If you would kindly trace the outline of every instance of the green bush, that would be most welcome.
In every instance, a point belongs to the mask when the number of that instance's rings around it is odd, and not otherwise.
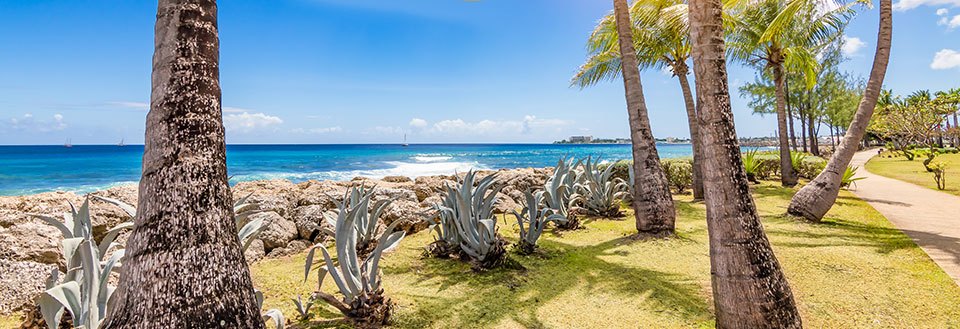
[[[799,162],[799,166],[795,168],[795,169],[800,177],[808,179],[813,179],[817,176],[824,170],[827,163],[824,159],[819,157],[813,156],[808,156]]]
[[[669,185],[679,193],[683,193],[687,189],[691,187],[693,174],[692,169],[693,162],[692,158],[672,158],[670,159],[661,159],[661,166],[667,176]],[[601,165],[601,169],[605,169],[608,165],[613,165],[612,174],[612,178],[619,178],[631,184],[630,179],[629,171],[632,164],[632,160],[621,160],[614,163]]]

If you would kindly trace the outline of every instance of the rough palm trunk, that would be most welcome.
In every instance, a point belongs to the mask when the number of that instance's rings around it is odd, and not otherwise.
[[[808,123],[807,125],[808,129],[808,133],[810,140],[810,151],[813,155],[820,156],[820,154],[815,120],[812,109],[811,111],[808,111],[808,119],[807,117]]]
[[[862,139],[874,111],[886,71],[890,53],[892,33],[892,7],[891,0],[880,0],[880,16],[876,51],[872,69],[865,91],[854,117],[842,141],[824,169],[815,179],[801,189],[792,199],[788,209],[788,213],[796,216],[800,216],[813,221],[820,221],[836,200],[839,192],[841,178],[854,154],[858,149],[858,143]]]
[[[778,60],[773,66],[773,72],[776,88],[776,108],[778,124],[779,151],[780,157],[781,181],[782,185],[789,187],[796,185],[797,179],[791,162],[787,123],[785,108],[785,75],[783,72],[783,67]]]
[[[789,131],[789,135],[791,147],[792,150],[798,150],[797,146],[797,142],[793,118],[793,109],[791,105],[790,98],[790,90],[788,80],[785,80],[784,82],[786,98],[786,107],[788,123]]]
[[[798,120],[801,125],[801,136],[802,152],[808,152],[807,136],[806,131],[807,133],[807,127],[805,117],[805,112],[803,109],[803,103],[804,102],[800,101],[798,107]]]
[[[114,307],[104,328],[264,328],[257,306],[251,278],[242,253],[233,218],[232,199],[227,181],[224,133],[221,115],[221,93],[219,83],[219,49],[216,2],[212,0],[160,0],[155,29],[155,50],[153,61],[151,109],[147,116],[143,164],[135,226],[128,241]]]
[[[675,227],[675,209],[665,174],[662,169],[650,125],[642,89],[636,54],[633,44],[632,29],[626,0],[614,0],[614,5],[622,64],[622,70],[632,143],[633,163],[635,173],[632,205],[635,211],[636,227],[641,235],[661,236],[673,234]]]
[[[957,113],[953,113],[954,132],[954,147],[960,147],[960,125],[958,125],[958,117]]]
[[[677,76],[680,84],[683,95],[688,121],[693,156],[692,181],[692,192],[694,200],[703,200],[703,191],[702,178],[703,174],[702,163],[702,154],[699,135],[699,125],[697,124],[695,103],[687,77],[688,72],[688,68],[684,62],[674,67],[674,72]]]
[[[721,2],[717,0],[689,0],[689,15],[693,58],[697,92],[697,108],[704,154],[706,210],[710,248],[711,276],[717,328],[801,328],[801,320],[788,283],[766,237],[749,190],[734,125],[726,74],[723,27],[721,21]]]

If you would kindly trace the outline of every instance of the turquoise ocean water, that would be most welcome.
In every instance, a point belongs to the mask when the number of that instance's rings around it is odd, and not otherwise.
[[[395,174],[413,177],[461,172],[471,169],[492,169],[554,166],[560,157],[569,156],[583,157],[589,155],[612,161],[631,158],[629,145],[484,144],[416,144],[405,147],[398,145],[227,145],[228,173],[232,176],[231,183],[254,180],[282,178],[297,182],[314,179],[321,180],[348,180],[357,176],[378,178]],[[69,148],[62,146],[0,146],[0,195],[20,195],[60,190],[84,193],[124,184],[135,184],[140,178],[143,145],[76,145]],[[690,144],[659,144],[658,149],[661,158],[685,157],[691,154]]]

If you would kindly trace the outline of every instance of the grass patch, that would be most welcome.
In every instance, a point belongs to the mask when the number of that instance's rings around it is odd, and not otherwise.
[[[545,232],[540,253],[527,257],[509,255],[526,269],[503,269],[477,274],[461,262],[420,257],[424,247],[433,239],[428,231],[415,234],[402,241],[399,249],[384,259],[384,289],[398,304],[393,326],[401,328],[562,328],[566,327],[589,328],[631,327],[647,325],[659,327],[714,327],[704,205],[691,202],[689,196],[678,196],[678,237],[666,241],[637,241],[630,236],[636,231],[630,212],[623,221],[586,219],[585,229],[561,234]],[[811,224],[782,216],[794,191],[766,183],[752,189],[765,227],[789,279],[807,327],[960,327],[960,289],[908,238],[868,205],[845,191],[822,224]],[[266,293],[265,308],[279,308],[290,318],[296,314],[289,299],[298,294],[308,295],[316,281],[315,275],[303,284],[302,269],[304,254],[262,261],[251,267],[256,285]],[[512,218],[500,221],[500,232],[513,243],[518,230]],[[314,308],[315,318],[331,318],[340,316],[331,306],[319,305]],[[334,294],[336,285],[328,277],[323,290]]]
[[[874,157],[866,163],[866,169],[875,174],[896,179],[936,190],[960,196],[960,154],[941,154],[933,160],[947,162],[946,177],[947,187],[943,190],[938,190],[932,174],[926,171],[922,162],[924,158],[918,156],[915,160],[911,161],[902,156],[890,158]]]
[[[22,322],[20,314],[15,314],[11,315],[5,315],[7,316],[0,315],[0,328],[18,328]]]

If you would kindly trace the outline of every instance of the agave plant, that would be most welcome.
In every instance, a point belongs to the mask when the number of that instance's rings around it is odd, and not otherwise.
[[[497,234],[496,218],[493,213],[493,208],[497,200],[497,195],[504,186],[496,184],[496,174],[492,174],[480,179],[474,188],[475,174],[471,169],[464,177],[462,181],[454,187],[449,185],[445,186],[443,202],[433,206],[438,212],[439,223],[434,222],[433,229],[438,232],[438,239],[431,246],[431,252],[435,254],[456,250],[456,248],[451,248],[450,243],[457,243],[461,258],[468,258],[473,265],[475,269],[489,269],[501,264],[505,258],[504,240]]]
[[[581,165],[581,160],[576,160],[572,159],[560,159],[554,170],[553,175],[545,181],[543,192],[543,205],[551,209],[556,213],[564,216],[567,220],[563,222],[558,222],[557,227],[564,229],[570,230],[579,228],[580,223],[574,212],[570,211],[571,205],[571,196],[575,193],[579,172],[575,169]]]
[[[325,246],[319,243],[308,250],[304,270],[304,281],[306,281],[312,268],[315,251],[320,249],[324,257],[325,267],[321,266],[319,270],[317,291],[313,292],[315,297],[335,307],[361,327],[385,325],[389,319],[392,309],[392,302],[385,297],[381,284],[379,262],[383,254],[395,248],[405,235],[405,231],[393,232],[398,222],[390,225],[380,237],[374,250],[363,261],[357,254],[358,231],[354,229],[356,216],[338,216],[334,238],[339,267],[335,265],[333,259]],[[329,272],[343,297],[339,299],[320,290],[324,278]]]
[[[589,156],[583,165],[583,170],[581,181],[576,184],[577,192],[571,198],[583,208],[588,214],[603,217],[617,217],[620,213],[620,202],[628,193],[629,186],[621,179],[612,177],[612,170],[615,166],[607,166],[606,169],[600,170],[599,161],[594,162]]]
[[[50,329],[57,328],[65,309],[70,313],[74,327],[97,328],[105,318],[115,288],[107,282],[111,272],[119,269],[124,252],[120,245],[114,242],[119,233],[133,226],[133,222],[124,222],[110,229],[99,243],[93,239],[93,231],[88,197],[78,209],[70,203],[71,212],[64,215],[63,222],[56,218],[43,215],[32,215],[61,230],[64,239],[62,243],[63,249],[62,256],[68,272],[62,273],[57,269],[53,269],[46,283],[46,288],[39,300],[40,311],[45,322]],[[135,210],[131,211],[132,207],[122,209],[129,214],[135,214]]]
[[[376,248],[376,244],[378,240],[377,232],[380,226],[379,219],[392,200],[382,200],[374,203],[371,208],[370,202],[375,191],[375,187],[368,190],[362,186],[360,188],[352,187],[345,193],[343,203],[333,199],[337,207],[337,211],[328,212],[324,213],[324,217],[331,227],[338,229],[337,223],[340,221],[339,217],[344,216],[353,216],[351,222],[355,225],[349,229],[357,231],[357,250],[359,257],[365,257]],[[330,232],[335,235],[337,232]]]
[[[523,205],[523,209],[519,213],[515,211],[513,213],[517,220],[520,230],[520,238],[515,247],[518,253],[525,255],[533,254],[537,247],[537,241],[542,234],[547,224],[552,221],[559,223],[565,222],[567,219],[562,215],[549,208],[540,209],[543,198],[544,192],[540,191],[533,193],[529,191],[524,191],[525,201]]]
[[[295,306],[301,320],[306,320],[310,318],[310,310],[315,300],[313,296],[309,296],[305,302],[299,294],[295,299],[291,299]]]

